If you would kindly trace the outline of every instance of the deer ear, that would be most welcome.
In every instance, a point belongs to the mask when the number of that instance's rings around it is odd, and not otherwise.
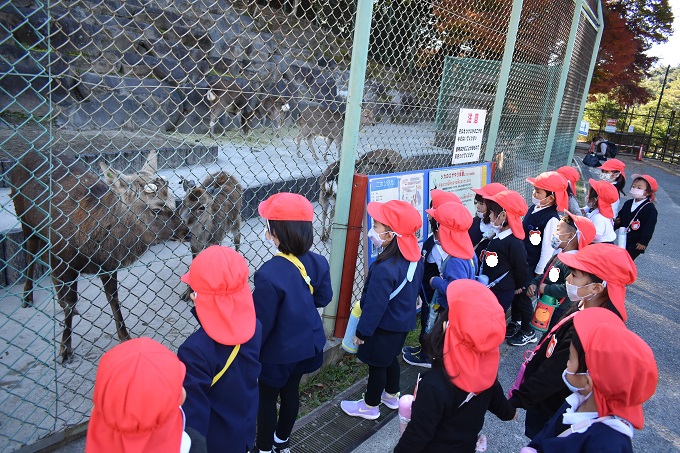
[[[119,192],[121,192],[127,189],[132,181],[130,177],[114,169],[103,162],[100,162],[100,166],[103,172],[105,180],[110,187]]]
[[[153,175],[157,174],[157,154],[155,150],[151,150],[147,158],[145,163],[140,172],[144,172]]]

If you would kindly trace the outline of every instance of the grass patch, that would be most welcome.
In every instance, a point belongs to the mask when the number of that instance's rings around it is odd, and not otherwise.
[[[298,417],[302,417],[316,408],[329,401],[356,382],[368,375],[368,366],[359,361],[354,354],[346,354],[337,364],[327,366],[300,388],[300,409]],[[416,346],[418,343],[418,339],[420,331],[420,322],[418,314],[417,328],[408,334],[405,345],[410,346]]]

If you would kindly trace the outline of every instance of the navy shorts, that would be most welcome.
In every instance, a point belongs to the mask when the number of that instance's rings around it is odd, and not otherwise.
[[[313,372],[319,369],[323,363],[323,351],[317,351],[316,355],[310,358],[298,362],[283,364],[262,363],[262,369],[259,377],[259,381],[268,386],[275,388],[282,388],[293,374],[299,374],[301,375]]]

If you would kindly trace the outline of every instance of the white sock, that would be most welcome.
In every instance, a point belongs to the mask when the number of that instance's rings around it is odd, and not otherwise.
[[[281,444],[286,442],[289,439],[281,440],[276,434],[275,432],[274,437],[275,444],[276,443]]]
[[[259,453],[272,453],[272,450],[267,451],[259,450]]]

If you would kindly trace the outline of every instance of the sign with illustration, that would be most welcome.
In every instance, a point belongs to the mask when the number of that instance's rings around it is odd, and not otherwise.
[[[430,207],[429,191],[435,188],[456,193],[473,215],[476,209],[474,205],[474,193],[470,189],[484,186],[490,182],[491,170],[491,163],[487,162],[460,166],[381,175],[370,175],[368,181],[367,202],[386,202],[392,200],[401,200],[410,203],[421,214],[423,221],[423,227],[415,234],[421,244],[429,236],[429,226],[426,210]],[[364,236],[365,264],[370,265],[376,258],[380,250],[373,245],[366,235],[367,231],[372,227],[372,219],[366,214],[364,226]]]

